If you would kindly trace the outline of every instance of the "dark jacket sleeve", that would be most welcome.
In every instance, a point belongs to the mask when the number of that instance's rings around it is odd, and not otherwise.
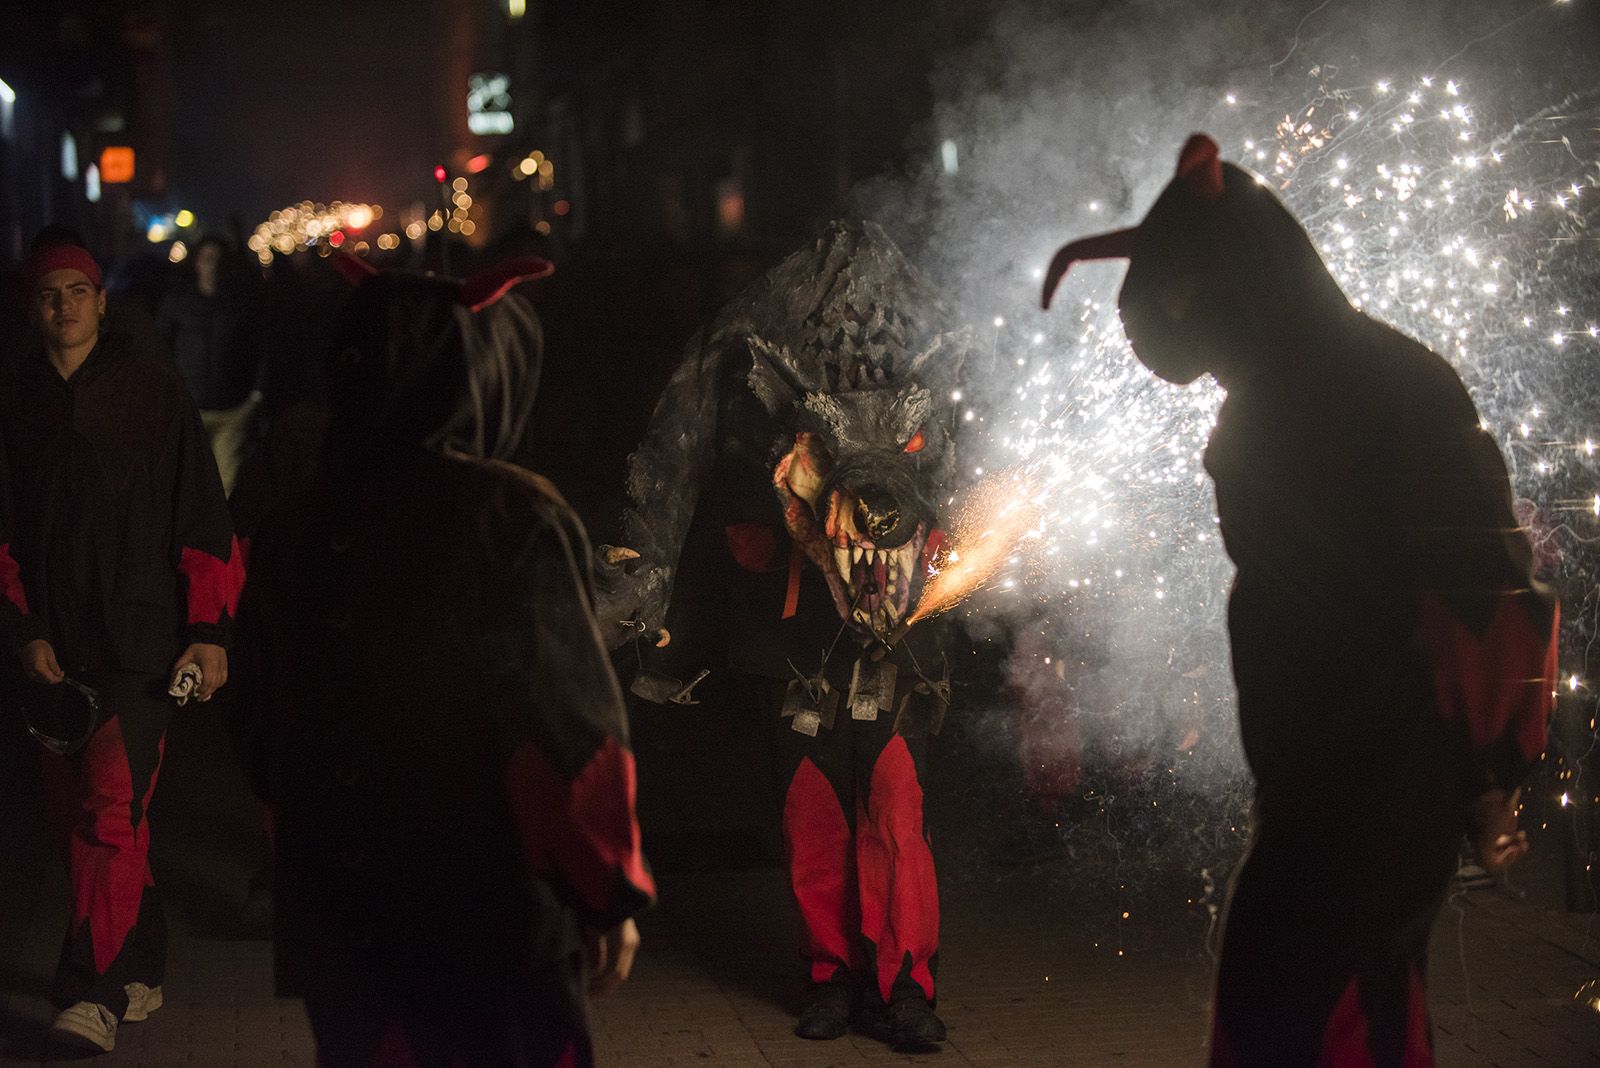
[[[244,566],[213,453],[194,404],[185,394],[181,399],[184,411],[177,424],[177,469],[173,500],[174,562],[185,583],[187,606],[188,641],[228,645],[244,579]]]
[[[624,701],[590,605],[589,546],[579,523],[564,507],[556,507],[552,520],[534,535],[516,570],[532,598],[535,643],[528,716],[506,769],[504,786],[529,863],[535,875],[548,880],[567,904],[592,928],[608,929],[649,905],[655,897],[654,881],[643,856],[635,808],[636,784],[634,758],[628,746]]]
[[[1398,472],[1396,509],[1403,518],[1399,533],[1408,546],[1419,603],[1419,629],[1440,714],[1463,731],[1480,790],[1517,788],[1543,752],[1556,681],[1559,608],[1550,590],[1534,578],[1531,543],[1515,517],[1507,468],[1493,437],[1482,428],[1464,390],[1452,374],[1443,401],[1419,403],[1409,414],[1418,434],[1393,460]]]

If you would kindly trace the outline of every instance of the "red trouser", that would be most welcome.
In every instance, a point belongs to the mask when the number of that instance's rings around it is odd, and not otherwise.
[[[110,716],[81,751],[66,757],[45,754],[45,780],[64,841],[75,903],[51,995],[59,1009],[85,999],[106,1006],[120,1017],[126,1008],[125,984],[136,982],[160,986],[165,968],[166,928],[148,863],[149,826],[146,814],[159,769],[172,703],[163,694],[165,680],[159,676],[104,672],[91,680]]]
[[[1338,828],[1271,819],[1263,817],[1230,895],[1217,981],[1210,1064],[1215,1068],[1250,1068],[1300,1064],[1325,1068],[1429,1068],[1434,1064],[1424,984],[1428,936],[1455,866],[1462,827],[1375,819],[1363,825]]]
[[[894,713],[885,711],[876,721],[852,721],[847,708],[838,713],[833,728],[822,727],[814,739],[792,730],[788,719],[781,720],[787,784],[783,812],[783,830],[792,886],[802,919],[802,950],[814,982],[824,983],[851,972],[874,979],[870,986],[884,1002],[915,995],[933,1001],[940,908],[933,859],[923,824],[922,768],[925,764],[927,739],[920,730],[903,724],[900,733],[893,731]]]

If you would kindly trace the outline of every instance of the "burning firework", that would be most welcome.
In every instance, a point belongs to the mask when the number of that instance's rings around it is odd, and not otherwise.
[[[1024,470],[996,474],[972,487],[962,508],[957,513],[947,542],[930,563],[930,573],[914,612],[885,639],[885,649],[901,639],[915,623],[951,609],[988,584],[1027,539],[1042,536],[1043,505],[1040,490],[1032,474]]]
[[[990,582],[1029,537],[1041,537],[1043,513],[1040,489],[1029,471],[1015,471],[993,476],[973,487],[955,520],[945,550],[932,562],[929,579],[908,624],[947,611]]]

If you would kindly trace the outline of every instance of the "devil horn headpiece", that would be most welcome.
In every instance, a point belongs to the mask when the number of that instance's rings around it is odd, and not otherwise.
[[[1041,297],[1042,308],[1049,310],[1057,286],[1075,262],[1131,257],[1138,226],[1080,239],[1065,246],[1056,252],[1045,274]],[[1175,180],[1188,188],[1196,198],[1206,201],[1219,200],[1225,190],[1219,149],[1215,141],[1203,134],[1194,134],[1188,140],[1180,153]]]
[[[521,282],[546,278],[554,272],[554,265],[549,261],[541,258],[530,257],[512,260],[478,273],[462,282],[458,301],[475,313],[491,305]]]
[[[554,264],[542,258],[528,257],[512,260],[480,272],[461,282],[457,301],[475,313],[492,305],[519,283],[548,277],[554,270]],[[363,281],[380,273],[377,267],[364,258],[341,250],[333,256],[334,265],[351,285],[358,285]]]
[[[378,268],[365,259],[352,253],[341,250],[333,255],[333,264],[347,282],[353,286],[358,285],[367,278],[376,276],[379,272]]]

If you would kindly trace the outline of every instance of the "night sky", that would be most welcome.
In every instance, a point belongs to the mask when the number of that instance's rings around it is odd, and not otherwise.
[[[447,23],[459,5],[442,0],[218,1],[187,6],[172,36],[174,100],[170,206],[191,208],[215,226],[237,209],[250,226],[274,209],[301,200],[366,200],[395,209],[427,193],[429,172],[441,156]],[[1197,78],[1207,92],[1236,76],[1294,84],[1309,64],[1330,61],[1356,71],[1388,61],[1397,70],[1431,66],[1452,53],[1461,58],[1451,69],[1496,76],[1498,95],[1544,99],[1565,76],[1587,66],[1582,57],[1597,35],[1592,11],[1569,12],[1493,35],[1485,30],[1538,15],[1549,3],[1482,0],[1395,5],[1372,2],[1291,5],[1233,0],[1202,13],[1152,0],[1126,3],[1016,1],[975,5],[987,14],[988,32],[972,35],[974,6],[929,0],[929,19],[964,28],[941,47],[931,76],[947,113],[1007,92],[1040,51],[1061,53],[1049,68],[1063,73],[1080,68],[1108,106],[1140,103],[1153,93],[1141,76],[1153,78],[1164,89],[1163,111],[1182,98],[1182,82]],[[982,70],[985,48],[1010,40],[992,69]],[[1082,101],[1081,83],[1059,102]]]
[[[220,0],[199,11],[174,34],[175,101],[171,166],[173,207],[189,207],[214,226],[233,211],[241,212],[248,229],[274,209],[303,199],[365,201],[397,207],[425,193],[438,149],[432,80],[442,65],[438,5],[367,0],[326,3],[313,0],[275,0],[271,5],[243,0]]]

